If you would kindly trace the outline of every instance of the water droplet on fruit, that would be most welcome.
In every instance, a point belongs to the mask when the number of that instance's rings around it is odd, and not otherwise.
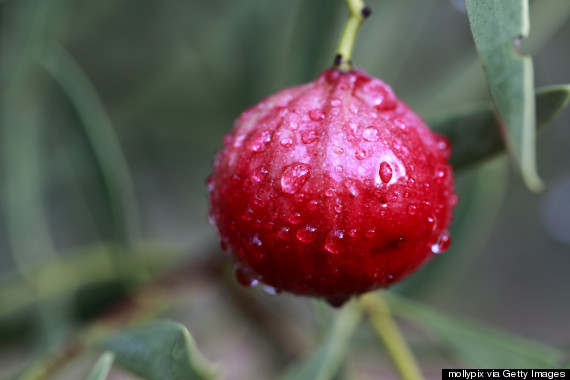
[[[291,215],[290,215],[288,219],[290,223],[294,224],[298,224],[301,220],[301,214],[297,212]]]
[[[446,177],[447,173],[447,171],[445,167],[441,165],[438,165],[435,172],[436,180],[437,183],[441,183],[444,178]]]
[[[373,228],[370,229],[365,232],[365,237],[368,238],[373,238],[375,236],[376,230]]]
[[[208,221],[211,226],[216,227],[216,220],[214,216],[210,214],[208,217]]]
[[[344,237],[343,231],[339,229],[334,229],[328,232],[325,242],[324,249],[330,253],[337,254],[341,253],[343,249],[342,245],[342,241]]]
[[[331,106],[336,107],[340,106],[342,103],[340,99],[333,99],[331,102]]]
[[[411,203],[407,206],[406,212],[410,215],[412,216],[416,214],[417,212],[417,206],[415,204]]]
[[[438,148],[441,152],[445,160],[449,159],[449,158],[451,154],[451,146],[449,142],[445,137],[441,136],[437,136],[437,146]]]
[[[286,137],[280,140],[280,144],[283,148],[287,148],[291,146],[293,143],[293,142],[292,138],[288,137]]]
[[[359,160],[364,160],[366,157],[366,152],[364,150],[360,149],[358,149],[355,153],[355,157]]]
[[[260,182],[265,178],[268,173],[268,170],[264,167],[262,166],[255,169],[252,174],[252,180],[259,183]]]
[[[314,200],[307,202],[307,209],[311,211],[315,211],[318,207],[318,201]]]
[[[253,275],[250,270],[244,268],[239,265],[236,265],[235,270],[235,277],[239,284],[247,288],[251,288],[256,286],[260,283],[259,282]]]
[[[324,119],[325,117],[325,115],[322,110],[318,109],[313,109],[309,111],[309,116],[311,120],[316,121],[320,121]]]
[[[309,144],[314,142],[318,139],[318,135],[316,131],[308,131],[304,133],[303,134],[301,138],[304,144]]]
[[[457,204],[459,200],[458,196],[455,194],[454,194],[450,196],[449,200],[449,204],[452,206],[458,205]]]
[[[252,219],[253,215],[253,210],[250,208],[248,208],[244,213],[242,216],[242,219],[245,221],[250,221]]]
[[[281,185],[282,191],[288,194],[293,194],[297,192],[304,184],[310,176],[310,166],[306,164],[298,162],[292,164],[285,167],[281,179]]]
[[[213,177],[211,176],[210,175],[207,179],[206,184],[207,184],[207,188],[210,193],[213,192],[213,191],[215,187],[215,181]]]
[[[289,238],[290,231],[289,227],[282,227],[278,232],[277,234],[280,239],[283,240],[288,240]]]
[[[373,126],[369,126],[363,130],[362,135],[365,140],[370,142],[374,142],[379,140],[380,136],[379,132],[377,128]]]
[[[436,227],[437,227],[436,220],[435,216],[428,216],[426,220],[427,222],[427,229],[431,232],[435,231]]]
[[[358,229],[354,228],[348,231],[348,235],[353,238],[357,236],[358,232]]]
[[[250,234],[247,239],[247,243],[252,246],[256,246],[261,247],[263,244],[261,240],[260,239],[258,234]]]
[[[289,124],[289,129],[292,131],[296,131],[299,127],[298,123],[297,123],[293,121],[292,120]]]
[[[337,155],[342,155],[344,153],[344,149],[343,148],[339,146],[335,146],[334,149],[334,153],[339,154]]]
[[[389,183],[392,177],[392,169],[390,165],[386,162],[382,162],[380,165],[380,169],[379,172],[381,180],[385,183]]]
[[[325,196],[330,197],[334,196],[335,192],[334,188],[331,187],[325,190]]]
[[[446,251],[449,247],[451,242],[451,239],[448,231],[443,231],[438,238],[435,244],[432,245],[431,249],[434,254],[439,254]]]
[[[315,240],[316,236],[316,231],[318,230],[314,227],[308,225],[304,228],[300,229],[296,232],[296,236],[299,241],[303,243],[309,243]]]
[[[268,295],[274,296],[275,295],[281,292],[274,287],[268,285],[264,285],[263,287],[263,291]]]
[[[252,152],[260,153],[264,151],[271,140],[271,132],[269,131],[261,131],[254,136],[249,147]]]
[[[326,302],[330,304],[333,307],[338,308],[340,307],[349,300],[350,296],[331,296],[325,298]]]
[[[410,177],[407,182],[408,186],[414,186],[415,182],[415,180],[414,179]]]
[[[342,173],[343,171],[343,167],[342,165],[338,165],[335,167],[335,171],[338,173]]]

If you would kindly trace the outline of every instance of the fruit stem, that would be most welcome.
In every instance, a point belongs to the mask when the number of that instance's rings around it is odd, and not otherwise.
[[[352,57],[352,53],[356,36],[360,26],[371,13],[370,7],[364,4],[363,0],[345,0],[349,9],[350,15],[346,23],[340,39],[333,65],[339,70],[344,71],[351,71],[353,68]]]
[[[383,343],[399,374],[401,379],[406,380],[421,380],[423,377],[413,354],[406,342],[397,325],[391,315],[389,307],[383,295],[382,291],[378,292],[373,292],[366,294],[360,298],[360,305],[369,315],[372,325],[378,336]]]

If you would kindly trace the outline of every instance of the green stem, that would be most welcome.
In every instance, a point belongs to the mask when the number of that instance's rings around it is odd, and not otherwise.
[[[368,313],[374,329],[384,344],[389,355],[399,374],[401,379],[406,380],[419,380],[423,379],[421,372],[413,354],[407,344],[398,327],[392,318],[388,305],[381,292],[369,293],[361,297],[360,302],[361,306]]]
[[[333,66],[342,71],[350,71],[353,69],[352,58],[352,53],[356,36],[360,26],[365,19],[371,14],[371,9],[361,0],[345,0],[349,9],[350,14],[340,39]]]

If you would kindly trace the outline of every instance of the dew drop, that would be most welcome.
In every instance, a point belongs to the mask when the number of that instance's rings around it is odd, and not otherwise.
[[[213,192],[215,188],[215,181],[213,177],[211,176],[209,176],[206,181],[208,192]]]
[[[235,275],[236,279],[240,285],[247,288],[251,288],[256,286],[260,283],[259,282],[251,273],[252,272],[240,266],[236,266],[235,271]]]
[[[283,148],[287,148],[291,146],[293,143],[293,142],[292,138],[288,137],[286,137],[280,140],[280,144]]]
[[[369,238],[373,238],[375,236],[376,230],[373,228],[370,229],[365,232],[365,237],[371,239]]]
[[[427,222],[427,228],[430,232],[434,232],[437,226],[435,216],[428,216],[426,220]]]
[[[447,173],[446,168],[440,165],[438,165],[435,172],[436,180],[436,182],[441,183],[442,180],[446,177]]]
[[[451,154],[451,146],[449,142],[446,138],[442,136],[438,136],[437,139],[437,146],[439,150],[440,150],[442,154],[444,159],[448,160]]]
[[[337,155],[342,155],[344,153],[344,149],[343,148],[339,146],[335,146],[334,149],[334,153],[339,154]]]
[[[265,285],[263,287],[264,294],[265,293],[268,295],[273,296],[278,294],[282,292],[273,286]]]
[[[288,240],[290,231],[289,227],[282,227],[278,232],[277,234],[280,240]]]
[[[317,229],[314,227],[308,225],[304,228],[300,229],[296,232],[296,236],[299,241],[303,243],[309,243],[313,242],[316,238],[316,233]]]
[[[407,207],[406,212],[410,215],[412,216],[416,214],[417,212],[417,205],[410,203]]]
[[[335,167],[335,171],[338,173],[342,173],[343,171],[343,167],[342,165],[338,165]]]
[[[362,133],[362,137],[367,141],[372,142],[378,141],[380,137],[380,136],[379,132],[377,128],[373,126],[368,126],[370,127],[365,128]]]
[[[364,160],[366,157],[366,152],[364,150],[360,149],[358,149],[355,153],[355,157],[359,160]]]
[[[392,169],[390,165],[386,162],[382,162],[380,165],[380,169],[379,172],[381,180],[385,183],[389,183],[392,177]]]
[[[242,216],[242,219],[245,221],[250,221],[252,219],[253,215],[253,210],[250,208],[248,208],[244,213]]]
[[[297,212],[295,213],[290,215],[288,219],[290,223],[295,224],[296,224],[300,223],[301,219],[301,214]]]
[[[318,135],[316,131],[308,131],[304,133],[303,134],[301,138],[304,144],[309,144],[314,142],[318,139]]]
[[[459,200],[459,197],[455,194],[453,194],[449,199],[449,204],[452,206],[458,205],[457,204]]]
[[[317,210],[318,206],[318,201],[314,200],[307,202],[307,209],[311,211],[313,211]]]
[[[325,115],[322,110],[318,109],[313,109],[309,111],[309,116],[311,120],[316,121],[320,121],[324,119],[325,117]]]
[[[265,178],[268,173],[268,170],[264,167],[262,166],[255,169],[252,174],[252,179],[253,181],[258,183],[261,182]]]
[[[289,124],[289,128],[291,131],[295,131],[298,130],[299,127],[298,123],[297,123],[293,121],[292,120]]]
[[[350,298],[350,296],[347,296],[342,295],[338,296],[330,296],[325,298],[326,302],[330,304],[333,307],[338,308],[340,307],[347,302]]]
[[[281,177],[281,185],[282,191],[288,194],[294,194],[303,186],[310,176],[310,166],[306,164],[298,162],[289,165],[284,168],[283,173]]]
[[[338,229],[334,229],[328,232],[325,242],[324,249],[330,253],[337,254],[341,253],[343,249],[342,245],[342,241],[344,237],[343,231]]]
[[[330,197],[334,196],[335,192],[334,188],[331,187],[325,190],[325,196]]]
[[[333,99],[331,102],[331,106],[336,107],[340,106],[342,103],[340,99]]]
[[[253,246],[261,247],[263,244],[261,240],[260,239],[258,234],[252,234],[248,236],[247,241],[248,245]]]
[[[269,131],[261,131],[254,136],[249,147],[252,152],[259,153],[265,151],[266,147],[269,143],[271,140],[271,132]]]
[[[415,181],[414,179],[410,177],[407,182],[408,186],[412,187],[413,185],[414,187]]]
[[[436,243],[431,246],[431,249],[434,254],[439,254],[444,252],[449,248],[451,241],[451,239],[448,231],[443,231],[440,235],[437,240]]]
[[[348,231],[348,235],[353,238],[357,236],[358,232],[358,229],[354,228]]]

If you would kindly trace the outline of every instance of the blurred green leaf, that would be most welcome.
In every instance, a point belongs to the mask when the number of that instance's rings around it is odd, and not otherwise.
[[[303,360],[299,363],[295,363],[289,368],[278,378],[281,380],[327,380],[331,379],[336,375],[344,361],[344,358],[348,350],[351,336],[357,327],[362,317],[362,312],[355,302],[356,301],[352,301],[339,310],[331,329],[325,342],[315,350],[311,354],[307,359]]]
[[[109,117],[95,87],[81,68],[63,47],[55,43],[51,45],[51,53],[41,62],[66,94],[71,102],[75,107],[82,121],[82,126],[92,146],[101,175],[113,215],[114,228],[118,233],[119,240],[128,244],[138,233],[139,214],[136,199],[136,194],[127,162],[119,140]]]
[[[473,321],[449,315],[416,302],[391,294],[386,295],[393,313],[402,318],[424,326],[438,335],[441,339],[443,344],[449,348],[450,353],[468,365],[480,368],[557,368],[562,364],[565,354],[558,349],[495,329]]]
[[[504,146],[498,124],[490,104],[478,104],[458,108],[426,117],[426,122],[436,131],[443,134],[449,139],[452,146],[452,155],[450,161],[455,169],[462,169],[471,166],[504,150]],[[536,105],[536,124],[538,128],[543,127],[552,121],[570,102],[570,85],[556,85],[537,89],[535,101]]]
[[[105,350],[111,351],[115,354],[116,362],[121,366],[135,374],[149,380],[161,380],[165,379],[174,380],[210,379],[216,376],[217,372],[213,365],[206,361],[198,350],[194,340],[183,325],[173,321],[165,320],[161,320],[119,333],[101,342],[99,346]]]
[[[88,376],[86,380],[106,380],[111,367],[114,360],[114,354],[111,352],[104,352],[97,361]]]
[[[535,136],[535,110],[533,76],[533,68],[531,58],[519,54],[518,47],[521,39],[529,33],[528,0],[511,1],[497,0],[465,0],[471,27],[478,53],[485,71],[491,95],[508,151],[520,169],[525,182],[532,191],[540,191],[543,186],[536,169]]]

